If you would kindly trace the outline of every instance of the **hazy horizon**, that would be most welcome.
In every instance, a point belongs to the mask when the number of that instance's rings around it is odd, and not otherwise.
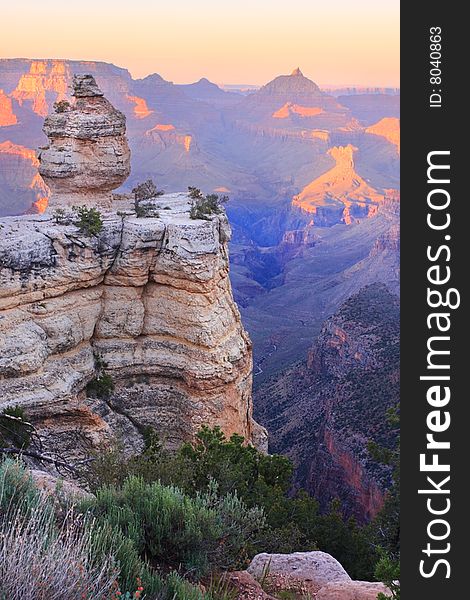
[[[339,0],[330,5],[314,0],[298,0],[287,8],[282,0],[239,0],[235,3],[221,3],[214,0],[177,0],[171,4],[154,0],[136,0],[131,4],[123,0],[84,0],[78,5],[56,0],[25,0],[19,5],[12,4],[2,8],[3,35],[2,54],[5,58],[23,57],[101,61],[127,68],[134,78],[141,78],[151,73],[159,73],[164,79],[180,83],[190,83],[205,77],[221,85],[261,85],[299,66],[306,76],[323,85],[338,86],[399,87],[399,1]]]
[[[36,56],[0,56],[0,60],[16,60],[39,61],[54,61],[52,60],[98,63],[104,63],[128,70],[134,80],[144,78],[148,76],[156,74],[161,75],[161,73],[154,71],[144,74],[140,77],[135,77],[126,65],[118,64],[99,59],[88,59],[64,57]],[[193,80],[183,81],[176,81],[170,77],[169,79],[163,78],[167,81],[176,85],[186,85],[196,83],[202,79],[207,79],[220,87],[227,88],[251,88],[255,89],[264,86],[268,81],[254,83],[226,81],[221,82],[212,80],[202,73]],[[313,81],[322,88],[329,88],[333,89],[337,88],[356,87],[399,89],[400,85],[389,85],[385,84],[377,85],[373,83],[365,84],[354,82],[339,83],[321,82],[310,76],[300,68],[304,76]],[[273,77],[283,75],[287,75],[290,73],[279,73]]]

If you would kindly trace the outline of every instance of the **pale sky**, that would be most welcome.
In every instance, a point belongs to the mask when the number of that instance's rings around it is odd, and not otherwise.
[[[168,80],[186,84],[205,76],[219,84],[262,84],[299,66],[305,75],[323,85],[342,85],[399,86],[399,0],[77,0],[9,0],[0,7],[1,32],[0,43],[0,58],[62,58],[106,61],[129,69],[135,78],[156,72]]]

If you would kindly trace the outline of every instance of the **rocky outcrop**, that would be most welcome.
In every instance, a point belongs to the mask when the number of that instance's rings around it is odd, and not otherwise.
[[[367,127],[365,131],[370,134],[383,137],[396,147],[398,154],[400,154],[400,122],[398,118],[390,117],[385,117],[373,125]]]
[[[302,99],[322,98],[323,94],[317,84],[305,77],[299,68],[295,68],[289,75],[282,75],[277,77],[273,80],[260,88],[252,97],[265,97],[286,99],[288,101],[299,101]]]
[[[250,573],[258,579],[261,579],[266,572],[272,575],[280,574],[288,575],[297,579],[310,582],[312,587],[311,592],[316,592],[324,585],[331,582],[337,582],[350,581],[351,579],[340,563],[330,555],[324,552],[318,551],[310,552],[297,552],[290,554],[272,554],[264,553],[256,555],[251,562],[247,570]]]
[[[150,142],[159,146],[162,150],[167,148],[172,145],[181,145],[185,152],[189,152],[193,143],[193,137],[188,134],[183,134],[175,131],[175,127],[170,124],[157,124],[155,127],[145,132],[145,142],[151,141]]]
[[[100,206],[106,208],[111,207],[112,197],[111,192],[122,184],[130,174],[130,153],[125,133],[125,116],[106,99],[91,75],[76,75],[73,81],[73,90],[74,102],[56,105],[56,110],[46,118],[43,130],[49,140],[49,145],[41,149],[38,155],[40,163],[39,172],[51,190],[50,207],[60,207],[78,205]]]
[[[339,562],[330,555],[320,551],[311,552],[297,552],[290,554],[259,554],[254,557],[247,570],[256,580],[264,582],[264,586],[276,598],[284,597],[287,592],[293,597],[310,597],[316,600],[375,600],[380,592],[386,594],[390,592],[382,583],[358,581],[353,581]]]
[[[85,207],[102,206],[104,191],[111,190],[128,170],[128,152],[124,134],[125,120],[104,98],[91,77],[75,78],[75,104],[69,111],[52,115],[45,124],[52,145],[41,154],[41,167],[54,190],[53,205],[64,210],[60,216],[50,210],[39,216],[7,218],[2,221],[0,248],[0,408],[20,405],[37,428],[47,449],[73,456],[117,436],[129,452],[141,447],[144,428],[152,426],[169,447],[193,438],[202,425],[219,425],[226,434],[238,433],[265,449],[266,434],[252,419],[251,379],[252,375],[251,344],[233,299],[228,274],[227,243],[231,232],[225,214],[214,215],[205,220],[192,220],[189,215],[191,202],[186,194],[170,194],[146,201],[146,217],[136,216],[133,202],[109,198],[110,210],[101,214],[101,231],[90,232],[77,227],[76,214],[67,207],[71,199]],[[62,143],[70,160],[54,160]],[[103,379],[109,383],[105,391],[98,385]],[[102,156],[111,153],[112,157],[103,161]]]
[[[258,581],[247,571],[235,571],[224,574],[223,580],[228,587],[234,592],[236,600],[276,600],[275,597],[265,592]]]
[[[282,107],[273,113],[272,117],[279,119],[284,119],[297,116],[301,118],[306,117],[313,117],[318,115],[322,113],[323,109],[319,107],[311,107],[303,106],[290,102],[286,102]]]
[[[48,97],[52,92],[57,98],[57,100],[62,100],[66,98],[69,73],[68,66],[64,61],[58,60],[49,61],[41,60],[31,62],[29,72],[22,74],[15,89],[11,95],[21,106],[25,103],[31,104],[32,111],[43,117],[47,115],[49,107],[48,104]]]
[[[58,499],[68,501],[72,499],[81,500],[93,497],[90,493],[86,491],[74,482],[57,477],[43,471],[34,469],[30,469],[29,473],[37,489],[53,500],[57,501]]]
[[[346,146],[335,146],[327,152],[335,161],[335,166],[322,175],[311,182],[297,195],[293,198],[292,206],[306,213],[313,224],[320,226],[329,226],[339,223],[351,224],[359,219],[373,216],[377,213],[378,207],[384,199],[384,195],[373,188],[355,171],[353,156],[357,149],[350,144]]]
[[[151,424],[171,446],[192,437],[203,424],[218,425],[229,435],[236,432],[263,445],[263,435],[251,419],[251,343],[241,324],[237,308],[233,301],[228,276],[227,243],[230,231],[225,218],[216,217],[209,221],[194,221],[189,218],[189,200],[184,194],[163,196],[155,203],[161,217],[141,219],[132,214],[124,217],[112,213],[105,215],[103,230],[95,239],[79,233],[74,225],[57,225],[49,215],[4,220],[0,247],[1,285],[0,299],[1,319],[0,387],[3,406],[21,405],[53,445],[71,444],[70,436],[79,430],[93,443],[119,433],[128,446],[139,445],[139,431]],[[107,401],[86,397],[85,386],[97,376],[96,358],[107,363],[106,371],[114,381],[115,391]]]

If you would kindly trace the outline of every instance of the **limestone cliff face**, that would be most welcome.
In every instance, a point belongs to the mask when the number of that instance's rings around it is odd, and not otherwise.
[[[141,433],[146,426],[152,426],[170,447],[192,438],[202,425],[220,425],[227,435],[237,432],[260,447],[265,447],[265,431],[253,421],[251,388],[252,370],[251,342],[243,328],[229,283],[227,245],[231,232],[225,215],[214,215],[208,220],[189,219],[190,199],[184,194],[169,194],[150,200],[154,217],[137,218],[130,202],[115,201],[103,215],[103,228],[97,236],[88,236],[75,226],[66,206],[73,195],[80,205],[92,206],[94,194],[100,202],[102,189],[115,187],[116,172],[110,169],[110,183],[105,182],[106,168],[99,166],[100,185],[95,187],[90,173],[96,172],[96,140],[102,138],[83,124],[90,115],[89,106],[102,96],[75,96],[85,101],[76,104],[72,114],[53,116],[46,126],[58,134],[52,138],[80,144],[77,170],[65,171],[59,186],[51,174],[47,180],[55,192],[54,204],[66,208],[65,222],[58,223],[51,210],[41,215],[5,218],[0,229],[0,407],[22,405],[45,439],[45,447],[79,455],[83,446],[95,445],[117,436],[129,451],[138,449],[142,443]],[[86,393],[86,386],[102,372],[103,367],[116,386],[109,399],[98,398]],[[112,110],[105,119],[98,109],[97,128],[118,128]],[[74,186],[85,177],[83,154],[88,158],[87,194],[81,197]],[[73,127],[88,134],[81,137],[65,137],[59,128],[61,122],[69,134]],[[40,156],[48,168],[52,164],[51,153]],[[126,146],[123,129],[120,147]],[[123,158],[123,172],[128,168]]]
[[[4,93],[3,89],[0,89],[0,127],[4,127],[14,125],[17,123],[17,118],[13,111],[11,98],[10,98]]]
[[[49,140],[49,145],[41,150],[38,155],[40,162],[39,173],[51,190],[50,207],[60,207],[84,204],[109,208],[112,202],[112,191],[121,185],[130,174],[130,153],[125,133],[125,116],[111,105],[98,87],[93,77],[89,75],[77,75],[73,81],[73,93],[75,100],[71,105],[65,104],[46,118],[43,130]]]
[[[0,216],[15,214],[12,205],[24,212],[43,212],[47,204],[49,190],[37,172],[38,162],[35,151],[23,146],[8,141],[0,143]],[[18,199],[18,189],[24,190]]]

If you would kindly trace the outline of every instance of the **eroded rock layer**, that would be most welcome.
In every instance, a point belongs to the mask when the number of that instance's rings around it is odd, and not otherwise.
[[[50,188],[52,193],[49,203],[51,207],[60,207],[84,204],[109,208],[112,202],[112,191],[121,185],[130,174],[130,153],[127,140],[125,136],[126,120],[124,114],[114,108],[110,102],[105,98],[91,75],[76,75],[73,80],[74,103],[70,104],[66,100],[56,105],[56,110],[45,119],[43,130],[49,140],[49,145],[41,149],[38,156],[40,162],[39,173]]]
[[[55,449],[71,448],[78,433],[94,444],[118,434],[128,447],[139,447],[142,428],[150,424],[170,446],[191,438],[203,424],[220,425],[227,434],[237,432],[263,446],[263,432],[252,420],[251,380],[252,372],[251,343],[242,326],[229,284],[227,249],[229,227],[224,215],[205,221],[189,219],[189,202],[185,194],[171,194],[154,201],[160,214],[157,219],[105,214],[103,231],[96,238],[80,234],[74,225],[59,225],[48,215],[4,219],[0,247],[0,388],[2,408],[21,404]],[[86,398],[85,388],[97,375],[97,363],[105,362],[116,388],[109,399]]]

